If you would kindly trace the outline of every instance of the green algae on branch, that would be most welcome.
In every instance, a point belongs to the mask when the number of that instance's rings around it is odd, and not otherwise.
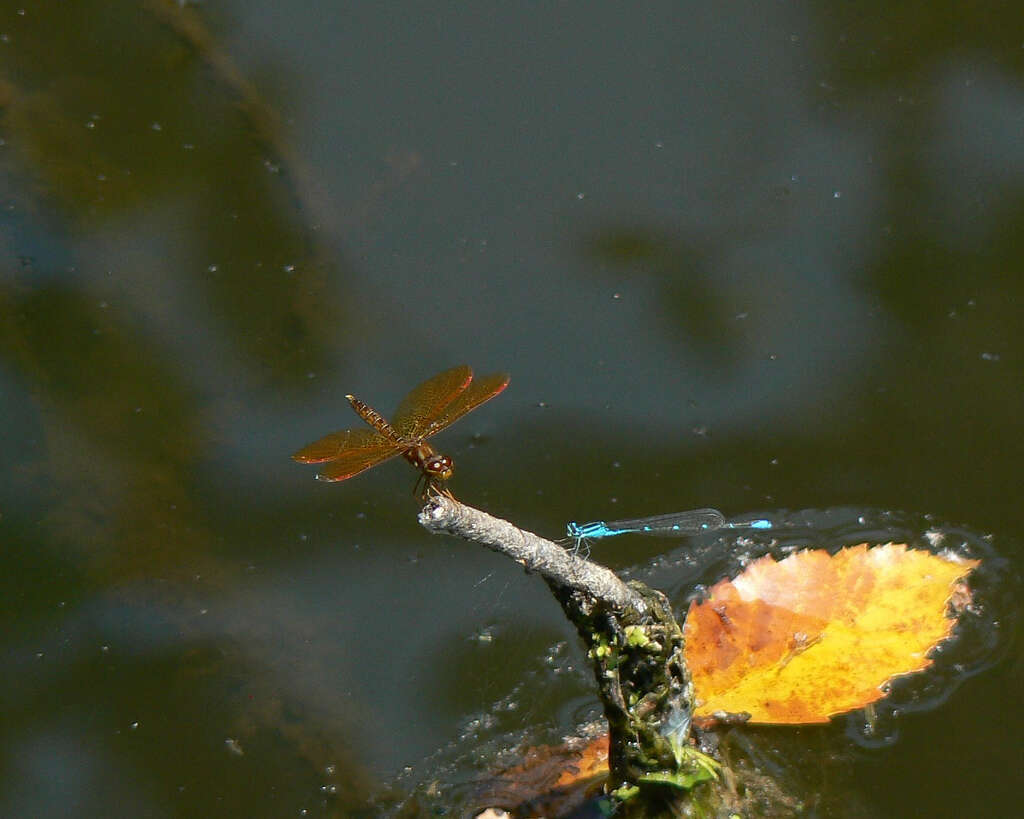
[[[687,788],[713,777],[714,764],[702,755],[692,756],[688,743],[693,690],[683,657],[683,634],[664,595],[635,581],[627,585],[645,604],[619,609],[584,592],[545,578],[586,646],[610,731],[609,752],[610,786],[625,795],[632,786],[672,784]]]

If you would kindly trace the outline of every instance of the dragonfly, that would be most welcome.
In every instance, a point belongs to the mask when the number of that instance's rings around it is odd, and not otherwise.
[[[472,368],[464,365],[441,372],[417,386],[403,399],[389,421],[381,414],[353,395],[345,395],[355,412],[368,424],[370,428],[347,429],[332,433],[304,447],[291,456],[300,463],[324,464],[316,478],[325,481],[341,481],[347,479],[400,454],[419,471],[426,491],[432,489],[450,495],[450,491],[441,488],[454,472],[454,459],[436,451],[426,440],[481,404],[502,392],[508,386],[510,375],[500,372],[474,380]]]
[[[739,522],[729,522],[720,511],[710,508],[703,508],[680,512],[634,519],[627,519],[609,522],[597,521],[580,524],[571,521],[566,526],[567,537],[575,542],[575,548],[578,552],[581,545],[590,540],[616,536],[623,534],[639,534],[657,536],[689,536],[724,529],[749,529],[764,530],[772,528],[772,522],[766,519],[757,519]]]

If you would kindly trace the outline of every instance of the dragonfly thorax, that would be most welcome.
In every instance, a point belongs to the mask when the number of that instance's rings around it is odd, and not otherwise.
[[[429,444],[421,443],[403,452],[403,456],[412,464],[418,468],[430,478],[442,480],[447,480],[452,476],[454,469],[454,463],[451,457],[436,452]]]

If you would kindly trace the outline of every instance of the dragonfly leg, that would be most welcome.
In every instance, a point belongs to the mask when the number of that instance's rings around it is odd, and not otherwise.
[[[423,483],[423,489],[419,496],[424,501],[434,495],[443,496],[457,502],[457,500],[447,485],[440,482],[425,473],[421,473],[414,489],[414,494],[416,494],[422,480]]]

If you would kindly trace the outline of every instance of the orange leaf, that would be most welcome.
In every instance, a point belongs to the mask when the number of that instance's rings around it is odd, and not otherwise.
[[[564,787],[607,774],[608,768],[609,744],[609,738],[607,734],[603,734],[590,741],[579,753],[577,762],[564,769],[554,787]]]
[[[571,738],[563,745],[534,747],[526,751],[520,764],[502,771],[480,787],[475,802],[510,808],[515,807],[515,815],[534,816],[560,816],[567,815],[584,804],[595,789],[600,790],[600,780],[608,775],[609,736],[605,733],[595,736],[583,736]]]
[[[950,635],[955,621],[945,615],[953,597],[962,608],[970,594],[961,581],[980,561],[944,557],[892,543],[869,549],[866,544],[846,548],[833,555],[823,550],[802,551],[777,562],[769,555],[751,563],[735,581],[723,580],[711,589],[707,602],[691,604],[685,626],[685,654],[698,698],[694,716],[708,718],[716,712],[750,713],[752,723],[773,724],[824,723],[832,716],[859,708],[884,697],[883,687],[891,678],[923,669],[932,663],[927,652]]]

